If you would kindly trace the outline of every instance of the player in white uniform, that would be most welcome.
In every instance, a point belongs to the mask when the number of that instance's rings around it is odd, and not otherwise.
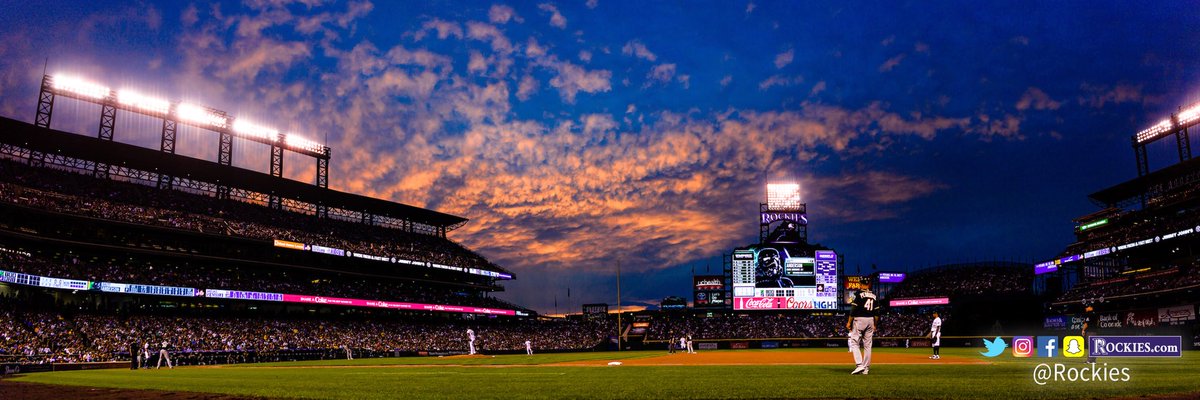
[[[685,350],[686,352],[687,346],[686,336],[681,336],[679,339],[679,346],[681,350]]]
[[[475,345],[475,339],[476,341],[475,332],[471,329],[467,329],[467,333],[469,341],[469,355],[473,355],[476,354]]]
[[[933,355],[929,358],[934,359],[940,359],[940,338],[941,334],[942,320],[936,311],[933,313],[934,319],[931,325],[931,330],[929,336],[933,341],[932,343]]]
[[[533,351],[531,345],[531,341],[529,340],[527,340],[524,342],[527,353],[527,355],[532,355],[533,353]]]
[[[694,351],[693,344],[692,336],[693,335],[689,334],[685,337],[687,338],[686,343],[687,352],[690,354],[696,354],[695,349]]]

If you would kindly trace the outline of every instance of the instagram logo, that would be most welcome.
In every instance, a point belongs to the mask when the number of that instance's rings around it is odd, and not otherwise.
[[[1034,350],[1034,338],[1030,336],[1018,336],[1013,339],[1012,351],[1014,357],[1032,357]]]

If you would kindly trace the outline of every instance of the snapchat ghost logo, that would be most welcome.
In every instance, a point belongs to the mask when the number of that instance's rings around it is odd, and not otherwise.
[[[1064,347],[1062,352],[1065,357],[1076,358],[1084,357],[1085,353],[1084,338],[1080,336],[1068,336],[1064,338]]]

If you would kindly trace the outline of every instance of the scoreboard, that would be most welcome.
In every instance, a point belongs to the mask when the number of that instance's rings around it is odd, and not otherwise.
[[[732,255],[732,284],[734,310],[806,309],[811,310],[832,310],[838,307],[838,297],[837,255],[834,251],[818,250],[810,254],[797,246],[778,244],[770,244],[735,250]]]

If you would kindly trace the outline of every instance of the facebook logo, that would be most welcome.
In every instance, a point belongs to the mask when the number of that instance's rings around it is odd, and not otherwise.
[[[1054,336],[1039,336],[1037,339],[1037,356],[1042,357],[1051,358],[1056,357],[1058,348],[1058,338]]]

